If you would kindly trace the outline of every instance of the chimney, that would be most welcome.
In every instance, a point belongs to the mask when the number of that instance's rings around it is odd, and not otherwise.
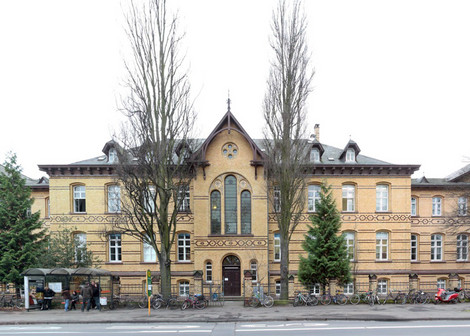
[[[315,124],[314,128],[314,132],[316,140],[319,142],[320,142],[320,126],[319,124]]]

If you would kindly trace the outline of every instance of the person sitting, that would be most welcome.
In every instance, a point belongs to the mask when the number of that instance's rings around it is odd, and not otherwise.
[[[76,310],[76,305],[79,301],[79,295],[75,289],[72,293],[71,298],[71,305],[70,310]]]
[[[47,286],[44,289],[44,301],[43,310],[46,310],[51,309],[52,301],[53,297],[56,293],[51,289]]]

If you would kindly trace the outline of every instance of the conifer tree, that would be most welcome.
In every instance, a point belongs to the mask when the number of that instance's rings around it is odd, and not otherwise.
[[[17,158],[15,154],[11,154],[4,163],[4,172],[0,172],[0,281],[6,283],[14,283],[17,289],[23,283],[22,272],[29,268],[37,266],[37,262],[42,251],[42,245],[44,236],[44,232],[39,212],[31,213],[31,206],[33,202],[30,189],[26,185],[26,181],[21,172],[21,168],[17,163]]]
[[[324,290],[330,279],[336,279],[339,284],[345,284],[350,282],[351,276],[347,251],[344,236],[339,234],[341,226],[341,219],[331,192],[331,187],[322,183],[321,190],[320,200],[316,202],[316,211],[311,217],[312,225],[309,225],[308,232],[303,243],[304,250],[308,253],[307,258],[300,256],[299,275],[299,279],[304,285],[320,284]]]

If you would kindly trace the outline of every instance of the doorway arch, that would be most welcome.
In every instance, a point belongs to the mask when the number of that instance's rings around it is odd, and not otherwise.
[[[224,296],[241,296],[241,281],[240,260],[237,256],[233,255],[227,255],[223,260],[222,265],[222,269],[223,275],[222,273],[224,284]]]

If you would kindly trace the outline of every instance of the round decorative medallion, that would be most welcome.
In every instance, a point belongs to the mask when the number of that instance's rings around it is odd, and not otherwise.
[[[220,188],[222,184],[220,180],[217,180],[215,183],[216,187],[219,188]]]
[[[245,188],[246,186],[246,182],[247,181],[244,180],[240,181],[240,186],[241,188]]]
[[[233,143],[226,143],[222,148],[222,155],[229,159],[233,159],[238,153],[238,147]]]

